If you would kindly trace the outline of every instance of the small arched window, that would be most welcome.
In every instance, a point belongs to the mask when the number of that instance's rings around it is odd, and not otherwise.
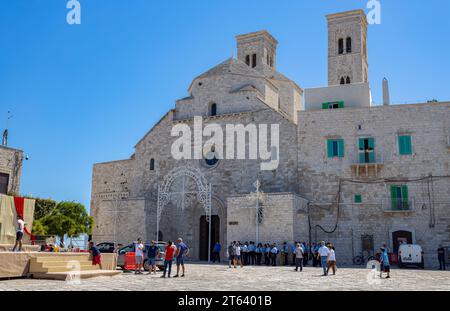
[[[216,103],[212,103],[210,106],[210,116],[216,116],[217,114],[217,105]]]
[[[344,52],[344,41],[342,38],[338,40],[338,52],[339,54],[343,54]]]
[[[152,172],[155,168],[155,160],[152,158],[150,161],[150,169]]]
[[[257,56],[258,55],[254,54],[252,56],[252,66],[254,69],[257,65]]]
[[[341,85],[344,85],[345,83],[345,78],[343,77],[341,77],[340,82]]]
[[[346,51],[347,53],[351,53],[352,51],[352,41],[351,37],[347,37],[346,42]]]
[[[351,84],[351,81],[349,76],[347,76],[346,80],[346,84]]]

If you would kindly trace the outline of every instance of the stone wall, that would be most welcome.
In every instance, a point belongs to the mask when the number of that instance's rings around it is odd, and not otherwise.
[[[399,230],[410,231],[415,238],[415,242],[423,246],[426,256],[427,265],[436,264],[435,251],[439,244],[450,244],[450,179],[442,176],[450,176],[450,152],[447,133],[450,126],[450,103],[445,103],[389,106],[353,109],[344,109],[304,112],[299,112],[298,141],[298,149],[299,193],[311,201],[311,209],[313,240],[330,240],[337,245],[339,258],[346,262],[351,262],[351,258],[361,252],[361,235],[373,235],[376,248],[385,242],[393,248],[392,232]],[[358,162],[358,140],[362,137],[373,137],[376,142],[375,150],[380,170],[376,176],[355,176],[355,170],[351,167]],[[391,212],[390,185],[404,184],[408,184],[411,212]],[[344,140],[345,156],[341,158],[328,158],[326,142],[328,138],[340,138]],[[411,134],[413,143],[413,154],[400,156],[398,148],[398,135]],[[340,215],[337,219],[337,195],[339,191],[339,180],[347,179],[341,182],[340,199]],[[362,194],[363,204],[354,204],[354,194]]]
[[[7,147],[0,146],[0,173],[7,174],[9,175],[8,189],[7,193],[20,194],[20,179],[22,171],[23,151]]]

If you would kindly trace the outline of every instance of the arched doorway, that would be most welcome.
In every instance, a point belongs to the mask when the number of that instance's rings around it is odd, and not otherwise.
[[[397,253],[400,245],[403,244],[413,244],[413,235],[411,231],[399,230],[400,231],[396,231],[392,232],[393,253]]]
[[[202,173],[196,168],[186,166],[173,169],[170,173],[165,176],[163,184],[158,186],[157,219],[156,223],[157,231],[156,239],[159,240],[159,226],[164,207],[170,203],[172,203],[183,211],[185,208],[187,199],[195,197],[203,208],[205,221],[207,225],[207,234],[206,234],[208,241],[206,245],[207,247],[207,260],[210,261],[211,247],[211,231],[212,227],[211,218],[211,186],[206,180]]]

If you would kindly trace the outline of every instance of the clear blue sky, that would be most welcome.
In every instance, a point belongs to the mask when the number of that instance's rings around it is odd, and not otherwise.
[[[81,25],[67,25],[66,20],[66,0],[0,0],[0,128],[4,129],[7,111],[11,110],[14,116],[10,121],[10,146],[22,149],[31,157],[24,164],[21,193],[61,200],[76,200],[89,207],[91,185],[92,165],[97,162],[128,158],[133,152],[133,146],[174,104],[175,100],[185,96],[192,78],[231,56],[235,46],[234,35],[262,29],[270,31],[279,41],[278,58],[278,69],[304,88],[327,85],[327,32],[325,14],[365,7],[367,0],[324,1],[276,0],[185,0],[181,1],[153,0],[79,0],[82,6]],[[384,76],[390,79],[391,97],[394,102],[411,102],[431,99],[450,100],[450,18],[450,1],[382,0],[382,24],[369,27],[369,74],[374,100],[380,103],[381,81]]]

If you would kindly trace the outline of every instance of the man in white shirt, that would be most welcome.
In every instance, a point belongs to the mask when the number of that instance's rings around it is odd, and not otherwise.
[[[241,254],[241,245],[239,241],[236,245],[235,250],[236,254],[236,258],[237,264],[241,266],[242,269],[243,265]]]
[[[144,245],[142,243],[141,239],[139,238],[135,244],[135,274],[142,274],[142,272],[141,270],[143,266],[144,249]]]
[[[22,251],[22,239],[24,234],[25,224],[25,223],[21,216],[17,215],[17,224],[16,239],[15,244],[12,250],[14,253],[18,245],[18,250],[19,252]]]
[[[323,268],[324,276],[327,276],[327,262],[330,251],[328,247],[326,246],[324,241],[322,241],[321,244],[321,246],[318,251],[319,255],[320,255],[322,267]]]

